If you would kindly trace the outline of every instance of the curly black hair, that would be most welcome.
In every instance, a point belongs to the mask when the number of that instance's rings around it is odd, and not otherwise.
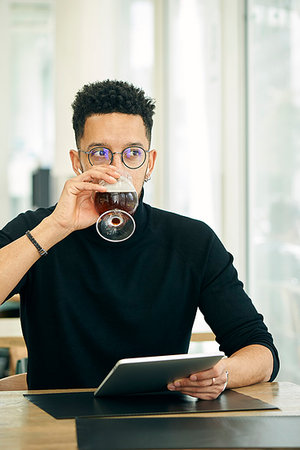
[[[83,135],[86,119],[90,116],[96,114],[104,114],[116,112],[122,113],[139,115],[142,117],[146,131],[146,135],[150,144],[151,138],[151,134],[153,122],[153,116],[155,107],[154,100],[145,96],[144,91],[127,82],[107,79],[101,82],[96,82],[84,85],[78,92],[72,105],[73,111],[73,127],[77,146],[79,146],[79,142]]]

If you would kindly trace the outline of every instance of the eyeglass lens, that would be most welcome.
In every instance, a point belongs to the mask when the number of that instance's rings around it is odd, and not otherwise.
[[[144,162],[146,158],[146,153],[143,148],[135,147],[130,147],[132,148],[127,148],[123,150],[121,154],[123,162],[128,168],[137,168],[141,166]],[[110,164],[113,158],[113,152],[109,149],[101,147],[102,148],[96,148],[92,150],[89,154],[90,161],[92,165],[97,165]]]

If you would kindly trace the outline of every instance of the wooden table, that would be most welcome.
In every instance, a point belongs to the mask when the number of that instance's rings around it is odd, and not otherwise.
[[[18,391],[7,392],[3,391],[0,394],[0,448],[8,450],[49,449],[77,449],[75,423],[75,419],[56,420],[23,397],[24,392]],[[280,410],[232,412],[214,413],[198,413],[193,415],[204,417],[227,416],[278,416],[295,415],[300,416],[300,386],[292,383],[282,382],[274,382],[272,383],[263,383],[243,388],[237,389],[235,391],[251,396],[272,404],[280,408]],[[70,391],[26,391],[26,393],[51,392],[71,392]]]

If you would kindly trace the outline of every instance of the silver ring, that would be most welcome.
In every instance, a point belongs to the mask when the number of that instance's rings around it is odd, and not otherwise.
[[[214,376],[212,379],[212,384],[211,385],[215,384],[215,382],[216,378]]]

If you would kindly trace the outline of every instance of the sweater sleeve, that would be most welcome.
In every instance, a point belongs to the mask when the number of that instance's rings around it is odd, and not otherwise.
[[[215,334],[221,350],[228,356],[240,349],[251,344],[259,344],[268,347],[273,355],[273,370],[270,381],[274,381],[279,369],[279,359],[277,350],[273,342],[273,339],[264,322],[263,316],[258,313],[252,302],[244,290],[242,282],[238,278],[237,272],[233,265],[233,259],[232,255],[228,253],[216,235],[214,235],[211,244],[205,267],[199,305],[200,310],[203,314],[205,319]]]
[[[20,237],[25,234],[26,230],[22,225],[21,221],[19,216],[13,220],[6,225],[0,232],[0,249],[11,243]],[[25,274],[20,281],[15,287],[9,294],[6,299],[6,300],[16,294],[20,293],[21,289],[25,284],[27,278],[27,274]]]
[[[41,208],[35,211],[29,211],[20,214],[15,218],[8,223],[0,232],[0,248],[2,248],[24,235],[26,231],[34,228],[43,218],[47,216],[53,211],[54,207],[48,208]],[[15,294],[20,293],[25,286],[28,276],[28,271],[20,281],[10,293],[6,299],[7,301],[10,297]]]

